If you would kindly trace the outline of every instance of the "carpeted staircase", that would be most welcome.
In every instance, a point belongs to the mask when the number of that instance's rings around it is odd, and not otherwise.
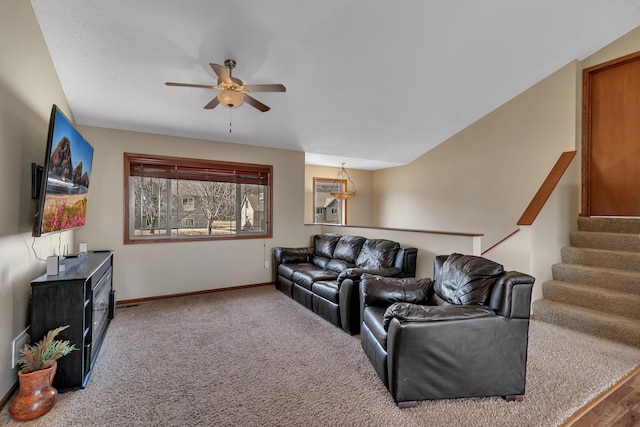
[[[552,266],[553,280],[543,283],[543,299],[533,302],[532,308],[535,319],[544,321],[633,346],[640,347],[640,218],[608,218],[578,217],[578,230],[570,234],[570,246],[561,250],[561,263]]]

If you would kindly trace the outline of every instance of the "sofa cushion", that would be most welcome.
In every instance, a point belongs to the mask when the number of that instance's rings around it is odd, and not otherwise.
[[[282,264],[278,266],[278,273],[283,276],[290,280],[293,280],[295,273],[302,273],[310,271],[325,271],[322,269],[320,269],[316,266],[312,264],[308,263],[295,263],[293,264]]]
[[[307,263],[296,263],[292,264],[280,264],[278,267],[278,274],[290,280],[291,280],[294,272],[307,269],[313,269],[317,268],[313,264]]]
[[[482,257],[470,255],[464,255],[455,253],[450,255],[439,270],[435,279],[434,290],[443,301],[453,304],[465,304],[470,305],[475,304],[486,305],[495,281],[504,271],[503,266],[497,263]]]
[[[306,289],[311,290],[312,286],[315,281],[326,280],[333,280],[337,279],[338,274],[334,272],[327,270],[315,268],[316,269],[309,269],[305,270],[295,271],[292,276],[292,281]]]
[[[317,255],[328,258],[332,258],[336,246],[341,236],[336,234],[324,234],[322,235],[316,235],[314,238],[314,249],[315,255]]]
[[[355,263],[363,245],[366,240],[364,237],[358,236],[342,236],[339,240],[337,244],[333,253],[333,258],[335,258],[346,261],[352,264],[352,268]]]
[[[399,243],[383,239],[367,239],[364,243],[356,261],[356,266],[361,268],[368,269],[384,268],[394,266],[396,255],[400,246]]]
[[[334,280],[330,281],[323,280],[314,282],[311,289],[313,293],[322,297],[336,304],[340,303],[339,302],[339,287],[338,282]]]
[[[313,255],[311,257],[311,263],[322,269],[326,269],[328,264],[331,259],[323,256]]]
[[[347,261],[339,259],[333,258],[335,259],[332,259],[327,263],[326,268],[335,272],[339,273],[343,272],[343,271],[354,267],[355,265]]]

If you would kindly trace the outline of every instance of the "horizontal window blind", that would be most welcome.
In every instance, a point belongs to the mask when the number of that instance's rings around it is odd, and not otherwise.
[[[272,165],[264,165],[206,160],[142,155],[129,153],[125,153],[125,168],[128,168],[130,176],[139,176],[161,178],[204,181],[223,182],[259,185],[270,185]]]

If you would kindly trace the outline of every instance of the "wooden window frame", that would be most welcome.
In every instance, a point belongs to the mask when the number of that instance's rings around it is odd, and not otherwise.
[[[339,223],[330,223],[320,222],[316,219],[319,212],[318,209],[324,209],[324,207],[317,205],[317,187],[319,182],[330,183],[339,187],[338,191],[346,191],[347,187],[347,179],[313,177],[313,208],[314,206],[313,221],[314,224],[324,224],[347,225],[347,200],[341,199],[336,199],[340,204],[341,214]]]
[[[199,159],[132,153],[124,153],[124,244],[136,244],[178,242],[224,240],[261,239],[272,237],[273,199],[273,185],[272,181],[273,165],[267,165]],[[267,195],[268,199],[265,205],[265,232],[214,236],[209,235],[193,237],[183,236],[179,237],[171,236],[166,236],[154,238],[135,238],[130,235],[130,179],[134,176],[140,176],[181,180],[189,180],[223,182],[243,184],[263,185],[267,187]]]

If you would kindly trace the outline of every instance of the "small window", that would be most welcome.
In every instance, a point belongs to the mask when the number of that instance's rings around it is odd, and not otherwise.
[[[182,209],[185,211],[193,211],[195,208],[195,198],[193,197],[183,197],[182,200]]]
[[[248,164],[125,153],[125,213],[125,243],[160,242],[187,240],[202,240],[271,237],[271,183],[272,165]]]
[[[331,193],[335,191],[346,191],[347,181],[343,179],[334,179],[313,177],[314,199],[314,223],[321,223],[346,225],[346,200],[340,199],[333,197]]]

